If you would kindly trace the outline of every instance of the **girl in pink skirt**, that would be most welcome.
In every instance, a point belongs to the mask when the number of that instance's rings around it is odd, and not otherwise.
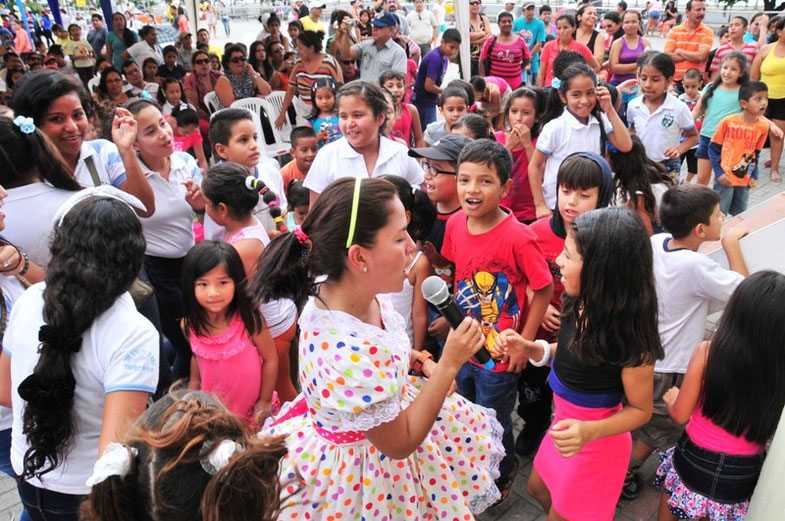
[[[556,260],[562,274],[564,298],[560,333],[556,345],[543,340],[527,341],[513,331],[503,331],[498,341],[507,349],[523,350],[533,365],[540,366],[552,361],[552,369],[548,381],[554,393],[555,417],[538,451],[526,491],[540,502],[551,520],[611,520],[621,491],[631,450],[631,431],[648,421],[653,407],[653,363],[664,356],[657,329],[657,302],[654,284],[651,246],[643,221],[632,211],[621,206],[586,212],[574,220],[566,238],[564,251]],[[626,396],[626,406],[620,403]]]

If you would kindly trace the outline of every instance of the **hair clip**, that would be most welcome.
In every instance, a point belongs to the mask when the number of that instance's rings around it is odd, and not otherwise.
[[[103,455],[95,462],[92,475],[85,481],[86,486],[91,487],[104,481],[111,476],[125,477],[130,472],[132,460],[138,456],[138,450],[133,447],[128,447],[117,442],[111,442],[104,450]]]
[[[552,80],[551,84],[552,88],[556,89],[560,89],[559,88],[561,84],[561,80],[558,78],[554,77]]]
[[[296,226],[292,231],[296,239],[300,244],[304,245],[310,238],[308,234],[303,230],[301,226]]]
[[[36,128],[34,122],[34,120],[30,117],[21,116],[21,115],[16,117],[13,121],[20,129],[24,134],[32,134]]]
[[[238,443],[232,440],[224,439],[211,451],[209,456],[201,459],[201,466],[209,475],[214,475],[226,466],[233,455],[237,452],[243,450],[243,447]],[[205,442],[201,453],[209,452],[213,445],[211,442]]]

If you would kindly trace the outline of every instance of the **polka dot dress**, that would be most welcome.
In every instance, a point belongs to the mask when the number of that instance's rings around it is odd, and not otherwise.
[[[470,520],[500,498],[494,481],[498,476],[498,464],[505,454],[501,442],[502,430],[492,410],[471,403],[456,393],[446,399],[433,427],[420,446],[405,460],[394,460],[385,456],[360,433],[392,420],[415,399],[425,380],[408,376],[409,344],[403,321],[385,298],[378,297],[385,330],[368,325],[345,313],[318,309],[312,300],[307,304],[300,319],[300,377],[303,393],[281,410],[277,418],[290,417],[266,429],[265,434],[286,435],[289,453],[282,462],[281,475],[283,501],[279,520],[356,520],[361,521]],[[301,408],[302,414],[291,414]]]

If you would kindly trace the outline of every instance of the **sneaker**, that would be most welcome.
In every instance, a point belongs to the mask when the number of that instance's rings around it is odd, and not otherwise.
[[[644,485],[642,475],[636,471],[634,472],[627,472],[621,494],[622,498],[630,500],[637,498],[643,489]]]
[[[499,505],[507,499],[511,491],[513,483],[519,469],[519,459],[515,457],[513,469],[506,475],[501,477],[495,481],[495,483],[501,495],[500,499],[488,508],[493,508]]]
[[[545,427],[525,426],[520,433],[515,444],[515,451],[519,456],[524,457],[529,456],[537,450],[548,428],[548,424]]]

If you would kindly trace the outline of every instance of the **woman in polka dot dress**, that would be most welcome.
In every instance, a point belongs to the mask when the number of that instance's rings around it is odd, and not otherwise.
[[[303,393],[285,407],[264,429],[264,434],[285,435],[289,452],[280,465],[283,494],[279,520],[470,520],[501,497],[494,483],[504,451],[501,442],[502,429],[492,412],[452,394],[455,377],[462,364],[483,344],[478,322],[467,319],[448,338],[439,364],[410,348],[402,318],[380,294],[400,291],[415,247],[406,232],[407,218],[394,186],[385,180],[343,178],[325,188],[301,227],[277,237],[264,252],[259,269],[256,292],[263,298],[293,298],[301,301],[308,292],[315,294],[305,305],[300,318],[300,377]],[[315,292],[312,276],[326,276]],[[422,372],[427,378],[406,376],[410,369]]]

